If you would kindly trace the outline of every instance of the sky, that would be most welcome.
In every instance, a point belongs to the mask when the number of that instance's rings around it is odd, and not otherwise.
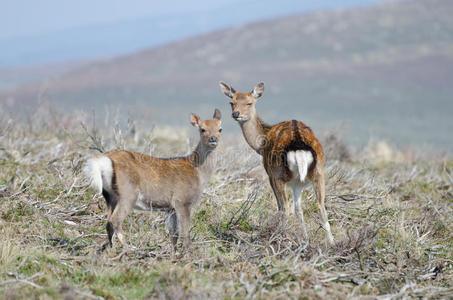
[[[270,2],[279,3],[287,8],[284,10],[290,12],[293,6],[294,12],[327,8],[337,8],[381,2],[377,0],[304,0],[284,1],[216,0],[167,1],[143,0],[79,0],[75,1],[55,0],[41,0],[37,1],[21,0],[0,0],[0,38],[4,38],[21,36],[36,35],[77,27],[98,24],[176,13],[187,12],[202,12],[233,4],[239,9],[243,3],[256,3],[258,10],[264,8],[259,6],[268,6]]]
[[[180,39],[223,28],[290,14],[327,9],[338,9],[384,2],[389,0],[218,0],[165,1],[145,0],[79,0],[75,1],[59,0],[41,0],[37,1],[21,0],[0,0],[0,47],[2,54],[0,58],[0,68],[45,64],[56,62],[114,56],[142,50]]]
[[[114,22],[124,20],[155,16],[174,13],[200,11],[200,12],[219,7],[225,4],[239,2],[235,0],[221,0],[209,1],[205,0],[175,1],[135,0],[78,0],[74,1],[62,0],[41,0],[37,1],[21,0],[0,0],[0,38],[7,38],[20,36],[37,35],[77,27]]]

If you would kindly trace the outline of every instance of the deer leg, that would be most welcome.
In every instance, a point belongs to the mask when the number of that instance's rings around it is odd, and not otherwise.
[[[107,222],[106,228],[108,236],[108,241],[102,245],[100,249],[98,249],[97,253],[102,253],[108,246],[112,247],[112,241],[114,230],[113,232],[113,227],[112,227],[110,222]]]
[[[286,212],[287,209],[288,211],[288,203],[285,191],[285,183],[281,180],[274,176],[269,176],[270,182],[272,188],[277,201],[278,209],[280,211]]]
[[[102,193],[102,194],[106,201],[107,207],[107,220],[110,220],[117,203],[117,199],[116,196],[108,192],[104,189],[103,188]],[[109,222],[107,222],[106,228],[108,236],[108,241],[102,245],[98,252],[103,252],[108,246],[112,247],[112,241],[114,233],[113,225]]]
[[[316,177],[315,185],[316,195],[320,212],[320,215],[323,226],[326,231],[329,243],[333,244],[334,241],[332,233],[331,234],[330,224],[329,224],[326,210],[325,205],[325,182],[324,175],[323,171],[318,171]]]
[[[176,253],[178,236],[178,221],[177,216],[175,211],[171,211],[166,213],[166,225],[169,232],[172,244],[173,252],[174,253]]]
[[[183,241],[184,249],[189,250],[191,245],[189,232],[190,228],[190,207],[191,206],[182,204],[176,207],[176,213],[179,226],[179,236]]]
[[[108,213],[107,219],[109,219],[115,208],[117,203],[117,199],[115,195],[106,191],[104,188],[102,191],[102,194],[106,201],[107,207],[107,215]]]
[[[308,236],[306,226],[304,221],[304,217],[303,212],[301,205],[302,188],[303,187],[299,185],[295,185],[293,186],[292,186],[294,202],[294,212],[300,223],[303,231],[304,238],[308,240]]]
[[[123,246],[124,247],[128,247],[124,236],[122,232],[122,224],[126,217],[128,216],[132,209],[137,197],[134,193],[131,193],[126,196],[121,197],[116,206],[107,223],[107,229],[109,240],[110,245],[112,245],[113,236],[116,232],[118,239]]]

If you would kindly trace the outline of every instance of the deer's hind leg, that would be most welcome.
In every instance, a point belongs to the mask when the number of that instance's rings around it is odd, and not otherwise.
[[[178,220],[176,212],[174,210],[165,213],[166,217],[166,226],[169,232],[171,240],[173,251],[173,253],[176,253],[178,237]]]
[[[291,185],[290,185],[293,191],[294,208],[294,212],[302,228],[303,234],[305,239],[308,239],[308,235],[305,222],[304,219],[303,210],[301,205],[302,191],[303,185],[298,182]]]
[[[108,236],[109,242],[112,247],[113,243],[113,236],[116,234],[120,242],[124,248],[128,246],[125,240],[124,235],[122,231],[122,225],[125,219],[129,214],[134,206],[138,196],[135,192],[129,191],[128,193],[124,193],[119,196],[114,209],[108,218],[107,225],[106,225]]]
[[[102,194],[105,200],[106,200],[107,210],[107,219],[109,219],[115,208],[117,203],[117,198],[115,194],[114,196],[114,193],[106,191],[108,190],[103,189],[102,192]]]
[[[314,184],[317,199],[320,213],[320,215],[323,227],[326,231],[329,243],[332,244],[334,243],[333,235],[332,235],[325,206],[325,183],[324,172],[321,170],[317,170],[317,172]]]
[[[107,220],[110,220],[112,214],[116,207],[118,197],[113,193],[103,189],[102,194],[105,200],[106,200],[107,210]],[[114,232],[113,228],[111,225],[111,223],[107,222],[106,228],[108,236],[108,241],[102,245],[98,252],[103,252],[108,246],[112,247],[112,240]]]
[[[277,202],[278,210],[284,212],[288,211],[288,205],[289,205],[285,189],[285,182],[276,176],[272,174],[269,174],[269,178],[270,184],[273,190]]]

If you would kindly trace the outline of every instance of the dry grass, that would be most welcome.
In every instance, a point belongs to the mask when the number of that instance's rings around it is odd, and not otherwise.
[[[82,114],[60,117],[44,112],[37,112],[32,123],[16,120],[7,121],[10,117],[2,112],[0,130],[0,298],[91,298],[95,299],[148,298],[155,299],[216,298],[315,298],[363,298],[367,299],[450,298],[453,294],[453,161],[446,157],[387,148],[399,155],[374,156],[372,144],[366,150],[354,152],[330,135],[326,135],[324,143],[328,157],[327,207],[337,244],[329,248],[320,225],[315,199],[311,188],[304,193],[306,200],[303,204],[310,235],[310,242],[301,239],[300,229],[294,216],[286,217],[276,211],[275,200],[260,166],[260,158],[242,142],[238,145],[233,137],[225,137],[219,155],[216,173],[193,211],[191,235],[194,245],[192,253],[171,259],[171,246],[161,213],[134,212],[124,223],[128,241],[138,249],[129,250],[118,247],[99,256],[95,252],[106,239],[105,228],[104,200],[88,188],[81,172],[85,159],[101,146],[107,150],[120,147],[161,156],[169,156],[187,153],[187,138],[171,139],[142,130],[135,124],[113,126],[115,130],[100,130],[95,137],[89,118]],[[86,132],[80,125],[79,121],[84,121]]]

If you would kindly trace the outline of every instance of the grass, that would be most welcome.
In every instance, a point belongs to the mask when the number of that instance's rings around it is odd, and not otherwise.
[[[305,191],[304,211],[310,237],[309,243],[301,238],[301,231],[293,214],[285,216],[276,211],[276,202],[260,165],[260,158],[244,144],[241,137],[225,136],[218,152],[219,158],[216,172],[193,211],[191,223],[192,251],[175,258],[171,256],[171,245],[161,212],[133,212],[124,223],[124,230],[129,243],[138,249],[133,250],[116,247],[100,255],[95,252],[106,239],[105,226],[104,200],[90,189],[81,171],[85,159],[96,152],[89,149],[93,142],[78,122],[88,119],[82,115],[73,115],[73,122],[61,122],[39,111],[33,118],[33,126],[24,121],[13,120],[0,128],[0,298],[77,299],[168,299],[205,298],[224,299],[255,298],[259,299],[280,298],[325,299],[450,298],[453,294],[453,160],[446,156],[407,149],[403,151],[388,146],[385,156],[380,155],[383,145],[370,145],[364,150],[348,149],[335,135],[324,134],[322,140],[327,156],[327,207],[336,243],[328,247],[325,235],[320,226],[315,197],[311,188]],[[170,138],[158,131],[144,132],[136,127],[125,126],[120,133],[101,128],[97,135],[103,137],[101,146],[108,150],[120,147],[165,156],[185,154],[187,150],[187,135],[183,132]],[[91,126],[85,126],[94,138]],[[3,114],[1,118],[7,120],[10,116]]]

